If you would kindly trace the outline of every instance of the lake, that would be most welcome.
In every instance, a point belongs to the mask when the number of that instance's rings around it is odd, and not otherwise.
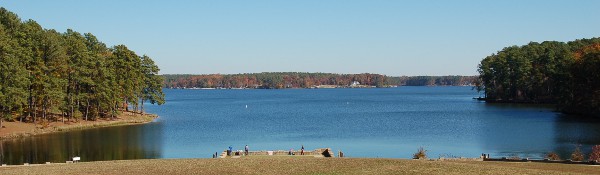
[[[160,158],[210,158],[213,153],[224,151],[229,145],[240,151],[247,143],[251,150],[297,150],[303,145],[308,150],[319,148],[332,148],[335,153],[341,149],[347,157],[366,157],[411,158],[420,146],[426,148],[429,158],[448,157],[478,157],[482,152],[495,157],[518,157],[542,158],[547,152],[554,151],[566,159],[578,143],[587,155],[593,145],[600,144],[600,121],[571,117],[555,112],[552,106],[513,104],[490,104],[471,99],[479,95],[469,87],[400,87],[395,88],[351,89],[295,89],[273,90],[179,90],[165,89],[167,102],[164,106],[146,105],[146,111],[161,116],[155,122],[144,125],[111,127],[59,133],[5,141],[0,145],[3,163],[13,164],[55,162],[63,162],[72,156],[81,156],[83,161]]]

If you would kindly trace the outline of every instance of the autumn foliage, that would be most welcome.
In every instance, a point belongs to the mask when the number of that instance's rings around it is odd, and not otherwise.
[[[561,160],[560,156],[556,153],[555,152],[551,152],[549,153],[544,157],[550,160]]]
[[[590,155],[589,160],[591,161],[595,161],[600,162],[600,145],[596,145],[592,147],[592,153]]]
[[[478,78],[475,76],[414,76],[410,77],[406,76],[392,77],[386,75],[365,73],[359,74],[314,73],[294,72],[266,72],[262,73],[232,74],[225,75],[221,74],[193,75],[163,75],[164,79],[164,87],[169,88],[252,88],[271,89],[294,88],[309,88],[321,85],[333,85],[343,87],[347,87],[355,83],[366,86],[382,87],[393,86],[454,86],[471,85]]]

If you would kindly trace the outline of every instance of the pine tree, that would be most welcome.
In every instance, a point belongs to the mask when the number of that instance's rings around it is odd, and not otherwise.
[[[22,121],[26,119],[35,123],[41,118],[47,121],[57,114],[61,115],[64,123],[66,117],[70,120],[83,114],[86,120],[102,117],[115,117],[120,107],[124,110],[128,110],[128,103],[135,105],[136,112],[140,100],[148,100],[152,103],[164,104],[164,96],[161,88],[162,77],[158,76],[158,68],[148,56],[140,57],[123,45],[114,46],[110,49],[89,32],[84,35],[70,29],[63,33],[52,30],[43,29],[37,22],[30,20],[22,22],[17,15],[5,9],[0,7],[0,124],[5,119],[11,120],[15,115]]]
[[[158,67],[151,58],[144,54],[141,58],[141,69],[144,76],[144,86],[142,91],[141,100],[141,108],[140,113],[144,113],[143,107],[144,101],[148,100],[152,104],[156,104],[160,105],[164,104],[165,100],[165,96],[162,91],[163,77],[159,76],[158,73],[160,69]]]
[[[39,89],[39,95],[41,96],[40,103],[42,111],[42,116],[44,120],[47,120],[47,115],[50,113],[55,113],[64,110],[65,104],[64,99],[66,95],[65,88],[67,84],[65,77],[71,73],[68,70],[68,58],[65,50],[63,46],[61,34],[53,30],[49,30],[45,32],[41,48],[42,54],[42,59],[44,64],[43,77],[43,85],[41,89]]]
[[[69,73],[67,92],[68,99],[67,102],[69,110],[69,116],[74,117],[84,113],[86,121],[89,111],[89,103],[91,96],[91,89],[94,85],[92,78],[92,73],[94,66],[91,54],[86,44],[86,39],[79,33],[69,29],[63,35],[65,42],[66,49],[68,57]]]
[[[19,54],[21,51],[18,43],[11,39],[5,31],[4,26],[0,25],[0,130],[2,127],[2,121],[6,119],[11,120],[14,118],[13,113],[20,115],[24,112],[23,109],[27,102],[27,91],[26,91],[29,82],[27,76],[27,71],[24,64],[19,61]]]

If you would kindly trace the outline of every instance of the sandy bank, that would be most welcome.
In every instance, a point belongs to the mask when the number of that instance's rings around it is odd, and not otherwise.
[[[66,122],[64,123],[60,121],[48,123],[44,128],[40,123],[36,125],[32,123],[14,122],[4,122],[1,124],[5,127],[0,129],[0,140],[7,139],[11,139],[51,133],[85,129],[103,127],[114,126],[129,125],[142,124],[151,122],[159,116],[152,114],[148,114],[142,115],[129,112],[124,112],[118,116],[114,120],[109,118],[105,119],[99,119],[95,121],[88,121],[80,120],[76,122]]]

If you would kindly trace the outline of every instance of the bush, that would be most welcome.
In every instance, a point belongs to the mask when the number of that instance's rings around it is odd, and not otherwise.
[[[426,154],[427,150],[423,150],[425,149],[422,147],[421,146],[418,150],[413,156],[414,159],[425,159],[427,158]]]
[[[579,144],[578,147],[577,145],[574,151],[571,155],[571,160],[574,161],[582,161],[584,160],[584,156],[580,149],[580,148]]]
[[[596,161],[600,162],[600,145],[596,145],[592,147],[592,152],[589,157],[589,160],[592,161]]]
[[[550,160],[561,160],[560,156],[556,153],[555,152],[551,152],[549,153],[544,157]]]

